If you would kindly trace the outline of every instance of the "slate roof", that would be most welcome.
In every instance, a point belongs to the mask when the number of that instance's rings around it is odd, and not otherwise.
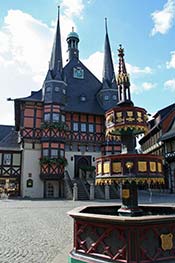
[[[8,134],[9,134],[10,131],[15,128],[14,126],[4,125],[0,125],[0,141]]]
[[[63,65],[62,67],[62,59],[61,42],[60,27],[59,10],[59,6],[58,8],[58,17],[57,22],[56,33],[54,42],[52,50],[51,57],[49,65],[49,69],[53,79],[61,79]]]
[[[167,115],[169,115],[174,109],[175,111],[175,103],[172,104],[156,112],[153,117],[155,119],[152,119],[149,121],[150,127],[150,129],[146,135],[141,139],[140,139],[139,143],[142,144],[148,139],[146,138],[152,137],[150,136],[158,131],[156,130],[160,130],[162,122],[163,122],[166,117],[167,119]],[[168,137],[173,135],[172,134],[171,132],[167,132],[167,136],[163,137],[163,135],[159,140],[159,141],[162,140],[167,140],[164,138],[170,138]],[[155,122],[155,120],[158,116],[160,116],[160,120],[159,122]]]
[[[11,149],[16,150],[20,150],[20,147],[18,143],[18,134],[15,130],[15,128],[14,126],[0,125],[0,149],[4,149],[4,148],[8,150],[8,149],[11,150]]]
[[[156,112],[154,116],[152,117],[156,118],[159,114],[161,116],[161,120],[175,108],[175,103],[172,104]]]
[[[165,141],[170,139],[175,138],[175,129],[173,129],[167,132],[162,136],[161,136],[159,140],[161,141]]]
[[[86,113],[93,114],[100,114],[100,115],[104,114],[104,113],[97,100],[96,95],[99,90],[102,86],[102,84],[85,66],[82,62],[75,57],[75,58],[71,59],[67,65],[66,65],[63,70],[67,85],[68,83],[67,90],[67,103],[66,101],[65,111],[69,111]],[[84,71],[84,79],[78,79],[73,77],[73,68],[76,67],[81,67]],[[86,97],[86,101],[81,101],[81,99],[80,99],[82,95]]]
[[[24,101],[37,101],[35,102],[39,101],[38,102],[42,101],[42,89],[41,89],[37,91],[33,91],[30,93],[32,94],[27,97],[19,98],[20,99],[15,99],[15,101],[19,101],[17,100]]]

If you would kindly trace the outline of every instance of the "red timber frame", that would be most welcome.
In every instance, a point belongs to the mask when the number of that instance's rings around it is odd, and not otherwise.
[[[67,111],[66,116],[66,124],[68,125],[69,129],[69,130],[66,134],[66,141],[71,141],[69,142],[76,141],[74,142],[96,143],[101,144],[104,140],[104,116],[100,116],[87,114],[79,113],[68,113]],[[81,125],[84,124],[86,128],[85,132],[81,130]],[[78,128],[77,131],[73,129],[74,123],[76,123]],[[90,131],[88,125],[90,125],[93,127],[93,131]]]
[[[29,104],[23,105],[21,129],[21,134],[22,138],[32,140],[39,140],[42,138],[58,138],[66,140],[67,143],[71,143],[72,141],[79,142],[92,143],[92,142],[100,144],[104,141],[104,117],[102,116],[84,114],[76,113],[70,113],[66,112],[66,123],[68,127],[68,131],[60,131],[56,128],[52,128],[42,129],[41,128],[43,109],[41,104],[36,104],[32,103],[34,104]],[[88,131],[88,125],[85,133],[81,131],[80,127],[81,123],[85,123],[87,125],[92,123],[94,131],[92,132]],[[73,131],[73,122],[78,122],[79,128],[77,131]]]
[[[88,259],[82,262],[103,262],[100,260],[107,260],[107,262],[140,263],[165,262],[174,262],[175,254],[175,243],[173,243],[173,247],[170,249],[164,250],[161,245],[161,237],[160,237],[162,233],[175,233],[175,222],[169,222],[172,220],[156,223],[149,223],[137,224],[137,222],[130,224],[125,224],[114,222],[109,224],[101,222],[91,222],[87,220],[74,220],[74,249],[72,254],[80,258],[82,254],[82,257]],[[88,258],[96,258],[96,260],[89,261]]]
[[[43,109],[42,103],[32,102],[21,103],[21,121],[20,125],[21,133],[22,138],[35,140],[39,140],[41,137],[41,127],[40,129],[42,119]]]

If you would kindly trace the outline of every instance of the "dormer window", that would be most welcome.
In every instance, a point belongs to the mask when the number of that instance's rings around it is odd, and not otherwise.
[[[51,87],[46,87],[46,91],[47,93],[51,92]]]
[[[117,100],[117,96],[115,95],[113,95],[112,98],[113,100]]]
[[[86,96],[85,95],[81,95],[80,97],[80,101],[83,102],[87,101],[86,100]]]

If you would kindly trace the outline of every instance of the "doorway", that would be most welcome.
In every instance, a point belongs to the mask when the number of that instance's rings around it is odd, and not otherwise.
[[[53,198],[54,196],[54,187],[53,182],[49,182],[47,183],[46,192],[46,197],[49,198]]]
[[[82,167],[86,167],[91,166],[91,156],[75,156],[74,171],[74,178],[80,178],[81,173],[80,171]],[[85,178],[86,177],[86,173],[84,173]]]

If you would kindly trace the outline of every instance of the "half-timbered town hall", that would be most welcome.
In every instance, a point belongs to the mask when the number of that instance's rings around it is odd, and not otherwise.
[[[117,104],[118,98],[117,86],[114,71],[106,22],[106,29],[104,53],[103,79],[101,83],[81,61],[78,46],[80,39],[78,34],[73,30],[67,35],[68,58],[67,63],[63,68],[62,57],[59,11],[55,39],[53,45],[49,66],[43,85],[38,91],[32,91],[30,96],[23,98],[19,98],[15,99],[15,125],[18,132],[18,144],[20,144],[21,153],[22,157],[21,162],[21,175],[17,182],[21,197],[47,198],[49,197],[66,198],[69,193],[69,189],[74,182],[78,183],[79,189],[83,187],[81,183],[84,180],[93,178],[95,166],[95,159],[103,154],[120,152],[120,145],[111,141],[105,141],[104,130],[105,132],[105,124],[104,115],[105,111]]]

